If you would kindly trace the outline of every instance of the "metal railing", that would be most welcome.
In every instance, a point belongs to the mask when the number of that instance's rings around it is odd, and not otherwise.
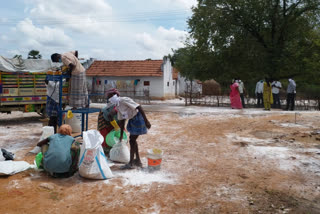
[[[191,105],[201,105],[205,106],[222,107],[230,107],[230,99],[228,95],[209,95],[203,96],[203,95],[199,93],[195,93],[185,92],[184,99],[185,97],[185,104],[186,106]],[[295,100],[295,109],[298,110],[320,110],[320,100],[315,100],[302,97],[297,97]],[[246,108],[255,108],[259,107],[263,108],[263,106],[257,106],[257,98],[247,97],[245,99],[245,104]],[[285,109],[287,101],[286,102],[286,97],[281,97],[280,102],[282,110],[283,109]]]

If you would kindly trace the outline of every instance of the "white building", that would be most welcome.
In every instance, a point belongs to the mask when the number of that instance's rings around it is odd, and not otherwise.
[[[177,76],[178,82],[178,93],[181,97],[182,96],[186,93],[184,92],[189,92],[202,94],[202,83],[198,80],[193,80],[192,82],[188,80],[184,77],[182,77],[180,73],[177,72],[178,78]]]
[[[165,58],[164,60],[143,60],[121,61],[101,61],[97,60],[93,62],[86,72],[89,90],[92,93],[102,93],[111,88],[117,88],[120,92],[135,93],[148,92],[151,99],[167,99],[174,98],[178,93],[178,89],[177,80],[178,76],[173,70],[170,60]]]

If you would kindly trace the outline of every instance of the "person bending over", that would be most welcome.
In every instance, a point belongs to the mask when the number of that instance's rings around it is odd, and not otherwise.
[[[140,105],[132,100],[131,98],[127,97],[120,97],[119,92],[115,89],[111,89],[106,92],[107,98],[109,102],[115,105],[115,109],[109,113],[110,121],[116,113],[119,121],[119,125],[121,130],[120,135],[120,141],[122,140],[125,123],[128,119],[127,130],[130,134],[129,140],[130,144],[130,159],[129,163],[120,168],[125,169],[132,169],[136,166],[139,167],[143,167],[140,159],[138,145],[137,140],[139,136],[147,133],[147,129],[151,129],[151,125],[146,116],[144,111]]]

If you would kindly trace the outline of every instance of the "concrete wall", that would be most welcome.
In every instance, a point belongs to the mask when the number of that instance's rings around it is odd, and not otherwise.
[[[191,82],[187,80],[183,77],[182,77],[179,72],[178,83],[179,89],[178,91],[180,96],[183,96],[186,90],[190,91],[191,83]],[[192,82],[192,92],[195,93],[202,93],[202,85],[197,83],[197,81],[195,80],[193,81]]]
[[[176,81],[173,80],[172,75],[173,69],[171,63],[169,59],[164,59],[164,62],[162,66],[163,74],[163,88],[164,98],[174,98],[175,96]]]
[[[88,87],[89,92],[93,93],[93,88],[96,93],[104,93],[107,89],[112,88],[116,88],[121,91],[143,91],[143,89],[148,89],[150,94],[149,93],[150,97],[161,98],[163,97],[163,84],[162,77],[96,77],[95,80],[96,84],[98,80],[102,84],[96,85],[98,84],[92,85],[93,81],[93,77],[87,77]],[[149,81],[150,85],[148,86],[144,86],[144,81]],[[137,85],[134,85],[134,81],[138,79],[141,79],[139,80]]]

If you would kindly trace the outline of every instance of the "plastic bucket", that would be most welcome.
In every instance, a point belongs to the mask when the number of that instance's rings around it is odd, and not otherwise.
[[[107,135],[105,140],[108,146],[113,147],[113,145],[115,145],[118,141],[119,143],[120,130],[118,131],[114,131],[114,130],[112,131]],[[126,141],[127,141],[127,136],[125,130],[123,133],[123,140]]]
[[[163,151],[159,149],[151,149],[147,150],[148,154],[147,152],[148,165],[148,169],[153,170],[160,170],[161,166]]]
[[[80,133],[82,130],[81,126],[82,118],[82,114],[80,113],[73,113],[73,117],[72,118],[68,118],[65,113],[65,120],[66,124],[70,125],[72,129],[72,132],[75,133]]]

